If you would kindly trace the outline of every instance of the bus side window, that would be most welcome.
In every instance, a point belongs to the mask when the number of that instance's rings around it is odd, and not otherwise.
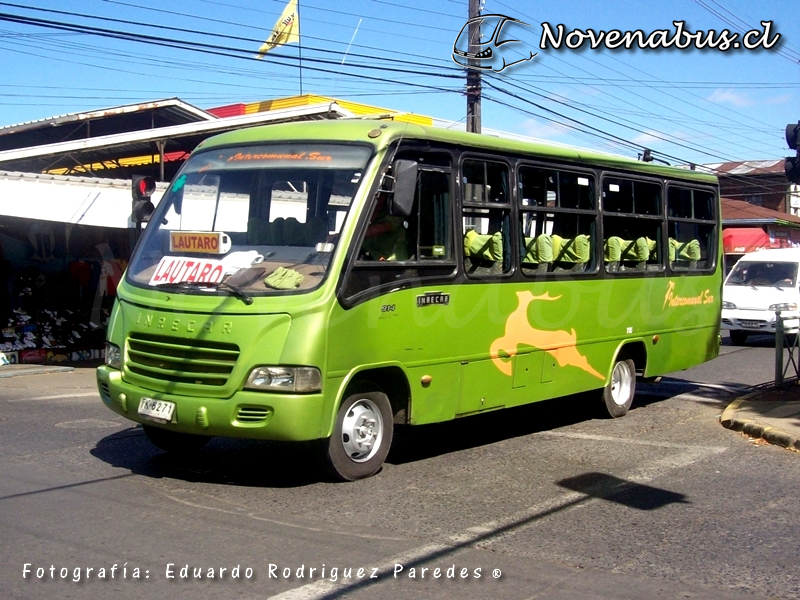
[[[405,217],[388,214],[385,193],[379,192],[362,246],[366,254],[361,258],[389,261],[415,261],[452,260],[450,189],[450,179],[449,174],[437,171],[419,170],[412,213]],[[384,224],[382,235],[373,235],[370,229]],[[384,244],[383,250],[379,249],[380,244]]]
[[[671,185],[668,189],[667,198],[669,259],[670,268],[674,271],[701,270],[712,268],[714,263],[715,225],[715,195],[709,191]]]
[[[665,256],[668,252],[662,231],[663,218],[662,214],[661,187],[658,183],[612,176],[604,178],[602,183],[603,233],[603,244],[604,261],[607,272],[642,271],[662,271],[666,263]]]
[[[522,272],[526,274],[537,274],[545,272],[589,272],[595,270],[594,249],[596,243],[595,226],[596,225],[594,176],[532,166],[521,166],[519,172],[520,204],[520,256]]]
[[[512,265],[509,174],[508,167],[503,163],[472,159],[465,159],[462,165],[462,233],[464,264],[466,273],[471,276],[495,276],[510,272]]]
[[[394,289],[404,282],[450,279],[455,276],[455,262],[453,238],[451,176],[448,165],[442,164],[431,169],[419,168],[412,213],[404,217],[388,215],[401,221],[402,232],[392,241],[391,251],[386,253],[382,259],[364,255],[365,244],[370,245],[366,235],[357,241],[360,252],[343,290],[343,298],[347,304],[354,304],[375,296],[385,290]],[[377,204],[377,199],[369,210],[372,217]]]

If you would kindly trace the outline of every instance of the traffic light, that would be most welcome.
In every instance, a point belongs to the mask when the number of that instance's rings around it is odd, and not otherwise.
[[[792,157],[786,157],[784,165],[785,173],[788,181],[795,184],[800,183],[800,121],[796,124],[789,124],[786,126],[785,135],[788,147],[796,151],[796,156]]]
[[[137,225],[137,229],[140,227],[141,223],[147,221],[154,210],[154,206],[150,199],[155,189],[155,179],[150,176],[133,176],[132,181],[132,216]]]

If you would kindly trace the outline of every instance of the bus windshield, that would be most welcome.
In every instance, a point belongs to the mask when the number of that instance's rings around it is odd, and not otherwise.
[[[250,303],[253,296],[312,290],[319,286],[324,279],[338,241],[338,236],[352,200],[361,182],[371,151],[367,146],[327,144],[302,142],[216,149],[193,155],[172,183],[147,223],[128,270],[128,279],[138,285],[198,294],[219,290],[236,295]]]

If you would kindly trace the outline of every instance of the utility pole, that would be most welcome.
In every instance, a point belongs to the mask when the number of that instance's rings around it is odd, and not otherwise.
[[[467,105],[466,126],[467,132],[481,133],[481,74],[479,68],[467,68],[466,87]],[[468,52],[473,55],[479,51],[477,44],[480,40],[480,23],[476,18],[480,13],[480,0],[469,0],[469,19],[474,21],[470,22],[468,30],[469,40]],[[469,59],[469,64],[477,66],[480,62],[474,59]]]

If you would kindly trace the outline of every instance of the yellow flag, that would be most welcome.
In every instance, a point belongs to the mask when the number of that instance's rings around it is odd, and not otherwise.
[[[261,59],[267,52],[280,45],[292,43],[299,43],[299,17],[297,9],[297,0],[290,0],[274,27],[272,34],[259,49],[257,58]]]

